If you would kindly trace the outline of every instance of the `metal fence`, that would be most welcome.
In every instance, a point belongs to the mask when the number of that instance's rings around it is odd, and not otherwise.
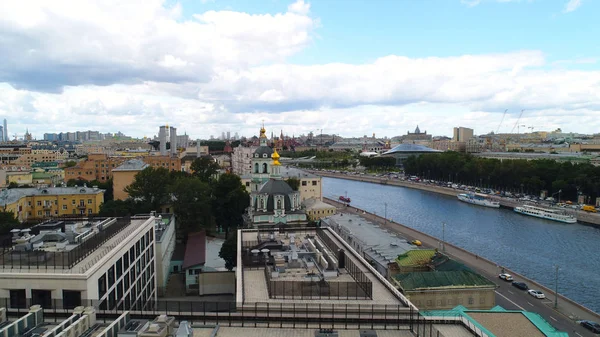
[[[2,249],[0,252],[0,268],[27,269],[69,269],[94,252],[99,247],[130,224],[130,217],[116,219],[116,222],[106,227],[101,231],[95,234],[89,239],[83,242],[71,250],[63,252],[47,252],[42,250],[28,251],[17,251],[12,248],[12,242],[10,238],[4,240],[2,244]],[[80,217],[77,221],[81,221]]]
[[[361,299],[363,300],[371,298],[369,293],[363,289],[365,285],[360,285],[355,282],[329,282],[325,280],[315,281],[292,281],[270,280],[267,285],[270,298],[277,299],[333,299],[337,300],[352,299]]]

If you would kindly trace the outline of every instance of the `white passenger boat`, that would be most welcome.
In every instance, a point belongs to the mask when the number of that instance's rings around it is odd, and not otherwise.
[[[548,209],[535,206],[527,205],[523,205],[514,208],[514,211],[522,214],[536,217],[546,219],[557,221],[565,223],[576,223],[577,221],[576,217],[572,215],[566,213],[565,211],[556,209]]]
[[[464,193],[457,196],[459,200],[469,203],[482,206],[495,208],[499,208],[500,206],[499,202],[491,200],[487,195],[472,193],[466,194]]]

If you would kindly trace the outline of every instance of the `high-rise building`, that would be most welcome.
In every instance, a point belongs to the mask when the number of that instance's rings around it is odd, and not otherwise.
[[[456,142],[465,142],[472,138],[473,138],[474,130],[469,128],[461,127],[454,127],[453,141]]]
[[[0,126],[0,142],[4,142],[4,130],[3,126]]]
[[[231,139],[230,136],[230,131],[227,131],[227,135],[226,140],[230,140]]]
[[[7,121],[5,118],[3,121],[3,139],[6,143],[7,142],[9,141],[7,125]]]

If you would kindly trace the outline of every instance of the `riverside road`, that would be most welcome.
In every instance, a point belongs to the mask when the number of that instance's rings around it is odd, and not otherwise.
[[[520,215],[505,209],[491,209],[460,203],[455,197],[405,188],[329,178],[323,178],[324,196],[336,199],[340,195],[348,194],[352,199],[352,205],[383,216],[387,211],[387,218],[438,238],[442,238],[442,222],[446,222],[445,240],[457,245],[508,269],[522,274],[554,290],[554,265],[559,264],[559,293],[564,295],[598,312],[600,307],[596,289],[600,289],[600,278],[596,272],[600,263],[593,250],[600,237],[600,230],[589,226],[567,225]],[[594,319],[598,321],[598,317],[587,316],[584,311],[569,307],[559,299],[559,308],[564,314],[553,310],[552,303],[548,305],[540,301],[497,279],[499,268],[494,265],[494,270],[483,273],[499,285],[497,303],[508,308],[530,310],[541,314],[557,327],[570,332],[574,331],[585,336],[585,331],[570,323],[577,319]],[[542,289],[550,299],[554,298],[550,290]]]

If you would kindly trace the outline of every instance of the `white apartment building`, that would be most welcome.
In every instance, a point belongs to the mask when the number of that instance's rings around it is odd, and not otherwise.
[[[252,161],[253,153],[256,151],[257,147],[244,147],[240,145],[240,146],[234,148],[231,158],[231,164],[233,173],[241,176],[244,175],[250,174],[252,170]]]
[[[162,258],[156,258],[155,230],[156,218],[152,216],[138,216],[129,218],[110,218],[99,220],[82,219],[46,222],[24,230],[12,229],[12,238],[3,241],[0,253],[0,298],[9,298],[10,308],[25,308],[31,305],[38,304],[45,308],[73,308],[83,305],[92,305],[102,309],[142,309],[148,301],[157,299],[157,259],[162,262]]]

